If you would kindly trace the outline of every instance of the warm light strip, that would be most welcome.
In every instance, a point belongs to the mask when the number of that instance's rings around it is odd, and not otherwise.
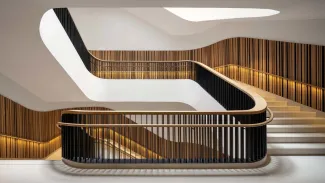
[[[268,75],[274,77],[278,79],[280,78],[288,81],[289,82],[293,82],[299,84],[308,86],[313,87],[319,89],[325,90],[325,88],[321,87],[306,83],[299,81],[294,80],[280,76],[279,76],[269,73],[263,71],[259,71],[259,70],[246,67],[233,64],[227,64],[227,65],[215,67],[214,69],[217,71],[220,69],[228,67],[238,67],[240,69],[244,69],[251,70],[255,72],[258,72],[258,74],[263,74]]]
[[[272,16],[277,14],[281,12],[272,9],[268,9],[246,8],[182,8],[166,7],[165,9],[168,11],[185,20],[195,22],[205,21],[218,20],[230,19],[245,18],[250,18],[261,17]]]
[[[24,141],[28,142],[41,144],[50,143],[52,141],[56,140],[56,139],[61,137],[61,135],[58,136],[46,142],[34,141],[35,140],[26,139],[18,137],[12,136],[1,134],[0,133],[0,137],[8,138],[16,140]]]

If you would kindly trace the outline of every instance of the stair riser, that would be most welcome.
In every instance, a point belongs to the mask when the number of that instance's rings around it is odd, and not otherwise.
[[[285,102],[285,101],[274,98],[266,98],[262,97],[268,102]]]
[[[294,126],[290,128],[269,128],[268,126],[267,131],[269,133],[325,133],[325,129],[324,127],[318,128],[314,127],[316,128],[295,128]]]
[[[259,95],[261,96],[266,100],[272,100],[277,99],[276,96],[266,95]]]
[[[286,106],[282,106],[278,107],[279,106],[274,107],[270,106],[269,108],[273,111],[300,111],[300,107],[296,106],[289,106],[291,107]]]
[[[269,124],[280,125],[280,124],[287,125],[292,125],[307,124],[325,124],[325,121],[323,120],[298,120],[300,119],[294,120],[277,120],[276,118]]]
[[[325,155],[325,149],[268,149],[268,155]]]
[[[290,111],[286,112],[280,112],[282,113],[272,112],[274,113],[274,117],[298,117],[296,118],[301,117],[316,117],[316,113],[312,112],[301,113],[293,111]]]
[[[268,137],[267,140],[270,143],[325,143],[325,138],[323,137]]]
[[[267,105],[270,107],[275,106],[287,106],[287,102],[285,101],[267,101]]]

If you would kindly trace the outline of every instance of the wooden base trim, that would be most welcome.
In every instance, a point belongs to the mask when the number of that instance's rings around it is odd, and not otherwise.
[[[81,169],[251,169],[263,167],[269,164],[270,162],[270,158],[267,154],[263,159],[257,162],[251,163],[213,163],[209,164],[199,163],[185,163],[173,164],[169,163],[159,164],[146,164],[142,163],[136,164],[120,164],[116,163],[112,164],[111,163],[107,164],[93,163],[80,163],[69,160],[62,158],[63,163],[71,167]]]

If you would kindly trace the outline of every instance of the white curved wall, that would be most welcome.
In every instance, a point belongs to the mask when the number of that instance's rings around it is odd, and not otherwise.
[[[86,69],[70,40],[52,9],[44,14],[40,24],[40,32],[42,39],[56,60],[36,60],[35,66],[46,63],[46,68],[38,67],[35,73],[29,73],[25,75],[29,68],[25,68],[24,72],[14,76],[18,81],[22,77],[33,77],[34,81],[25,87],[21,86],[14,80],[2,74],[0,78],[0,84],[7,85],[5,88],[1,87],[0,93],[12,99],[17,102],[34,109],[51,110],[49,109],[83,106],[102,106],[117,110],[190,110],[219,111],[225,109],[218,103],[194,81],[190,80],[113,80],[101,79],[94,76]],[[63,92],[56,93],[52,91],[54,82],[63,86],[58,89]],[[59,71],[60,77],[56,79],[53,70]],[[47,77],[53,77],[47,81],[43,82]]]
[[[47,47],[63,68],[76,84],[90,100],[100,102],[178,102],[188,104],[198,110],[212,111],[217,110],[223,110],[223,107],[216,102],[210,95],[195,82],[191,80],[123,80],[103,79],[95,77],[86,69],[74,47],[58,19],[57,18],[53,10],[49,10],[44,15],[41,21],[40,28],[40,32],[42,39]],[[202,101],[204,101],[204,105],[202,105]]]

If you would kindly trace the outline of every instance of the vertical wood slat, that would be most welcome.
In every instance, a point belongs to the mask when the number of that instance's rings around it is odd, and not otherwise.
[[[0,95],[0,158],[44,158],[61,146],[61,141],[57,138],[60,134],[60,130],[56,126],[57,122],[59,122],[61,117],[61,110],[57,110],[46,112],[40,112],[31,110],[5,97]],[[86,109],[107,110],[106,108],[90,107],[85,108],[74,108],[77,109]]]

